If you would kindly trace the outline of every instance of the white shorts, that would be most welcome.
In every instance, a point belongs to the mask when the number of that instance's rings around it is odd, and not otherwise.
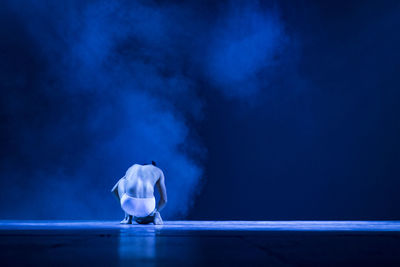
[[[121,207],[126,213],[135,217],[145,217],[149,215],[155,208],[155,199],[154,197],[148,198],[137,198],[130,196],[125,193],[126,194],[123,194],[120,200],[121,206]]]

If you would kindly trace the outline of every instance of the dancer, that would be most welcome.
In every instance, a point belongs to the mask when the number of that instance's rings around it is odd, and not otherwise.
[[[123,224],[131,224],[133,219],[138,223],[144,224],[153,223],[158,225],[163,223],[160,212],[163,209],[167,202],[167,197],[164,174],[156,165],[156,164],[153,160],[152,163],[143,165],[135,164],[128,169],[124,177],[119,180],[112,189],[111,192],[116,195],[125,213],[125,218],[120,222]],[[154,188],[155,184],[160,194],[160,199],[157,206],[155,205]]]

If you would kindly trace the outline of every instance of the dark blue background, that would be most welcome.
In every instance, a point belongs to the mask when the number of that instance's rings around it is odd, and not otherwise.
[[[1,155],[0,218],[44,219],[65,218],[89,219],[116,218],[122,213],[108,191],[131,163],[155,160],[165,172],[170,201],[165,213],[166,218],[267,220],[274,219],[399,219],[400,135],[399,102],[400,90],[400,4],[396,1],[282,1],[253,2],[249,1],[149,1],[59,1],[52,3],[33,1],[8,1],[1,3],[0,14]]]

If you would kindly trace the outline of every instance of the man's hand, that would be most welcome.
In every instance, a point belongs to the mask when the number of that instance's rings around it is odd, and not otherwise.
[[[152,222],[156,225],[162,225],[163,223],[163,221],[159,212],[157,211],[154,216],[154,221]]]
[[[153,216],[158,212],[157,208],[156,208],[147,216]]]

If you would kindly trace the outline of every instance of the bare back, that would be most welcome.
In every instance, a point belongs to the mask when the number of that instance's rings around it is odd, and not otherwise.
[[[162,175],[162,171],[158,168],[152,165],[143,165],[135,164],[127,170],[125,177],[126,181],[125,186],[126,192],[127,194],[137,198],[149,198],[154,196],[154,187],[157,182]]]

